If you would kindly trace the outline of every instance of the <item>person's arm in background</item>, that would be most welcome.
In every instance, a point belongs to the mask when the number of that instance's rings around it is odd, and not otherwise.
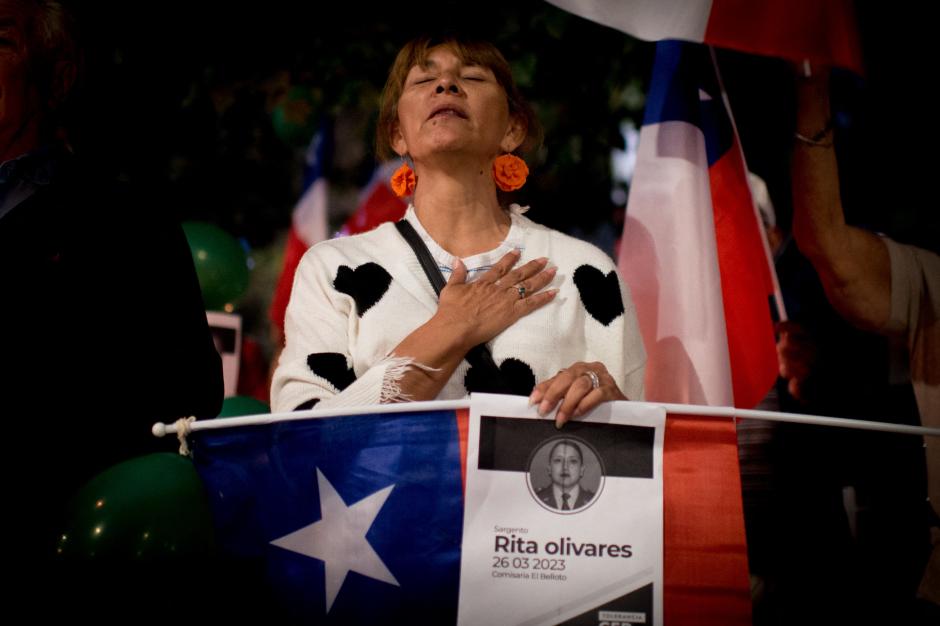
[[[791,172],[793,189],[793,232],[800,251],[809,258],[820,277],[828,299],[835,309],[848,320],[860,328],[878,330],[884,327],[890,316],[891,277],[889,256],[885,245],[876,234],[846,224],[840,194],[837,162],[832,139],[828,82],[829,72],[818,67],[813,76],[797,79],[797,117],[796,134],[803,136],[795,141]]]

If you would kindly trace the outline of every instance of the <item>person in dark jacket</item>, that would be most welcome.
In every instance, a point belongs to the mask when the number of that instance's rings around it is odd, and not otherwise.
[[[221,362],[210,335],[190,251],[180,226],[160,207],[104,176],[101,169],[85,162],[70,150],[60,117],[83,65],[71,16],[59,2],[48,0],[0,0],[0,295],[0,403],[7,451],[2,456],[5,505],[4,533],[15,554],[38,568],[54,554],[55,536],[68,500],[91,477],[116,463],[151,451],[172,449],[149,434],[152,423],[190,416],[213,417],[220,411],[223,392]]]

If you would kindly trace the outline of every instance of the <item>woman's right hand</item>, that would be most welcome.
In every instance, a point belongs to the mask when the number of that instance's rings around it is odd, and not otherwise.
[[[450,278],[440,294],[438,311],[435,316],[440,322],[460,333],[467,349],[490,340],[522,317],[550,302],[557,294],[557,289],[542,290],[554,278],[557,267],[545,269],[549,259],[539,258],[513,269],[520,256],[518,250],[511,250],[477,280],[471,283],[466,283],[467,269],[459,258],[455,263]]]

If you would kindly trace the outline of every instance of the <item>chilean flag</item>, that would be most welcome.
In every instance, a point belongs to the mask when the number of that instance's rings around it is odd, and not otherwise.
[[[720,92],[706,47],[674,41],[657,43],[657,52],[619,257],[619,269],[631,289],[647,351],[646,396],[651,401],[731,406],[752,408],[767,394],[778,374],[769,299],[773,290],[770,266],[750,194],[740,147]]]
[[[395,414],[355,414],[306,420],[271,420],[268,424],[205,430],[193,434],[193,461],[206,487],[221,553],[257,584],[257,598],[237,598],[249,613],[259,611],[257,623],[358,624],[452,623],[456,622],[463,512],[462,448],[455,410],[421,410],[417,404],[414,410]]]
[[[286,308],[289,301],[295,272],[302,256],[310,246],[328,238],[328,181],[325,175],[327,169],[329,154],[332,147],[329,126],[325,124],[312,138],[305,155],[304,190],[293,211],[292,222],[285,248],[283,269],[275,287],[269,312],[270,318],[283,333]]]
[[[354,410],[348,413],[310,411],[301,419],[299,414],[224,418],[190,434],[193,463],[203,482],[213,518],[218,562],[235,574],[230,597],[211,600],[234,603],[244,620],[260,623],[359,624],[453,624],[457,619],[470,403],[466,402],[419,402]],[[663,453],[664,614],[667,626],[743,626],[751,623],[747,561],[735,431],[731,420],[672,414],[667,419]]]
[[[407,208],[407,204],[394,193],[390,186],[391,177],[400,164],[396,162],[386,162],[377,167],[370,181],[360,194],[360,199],[356,210],[347,220],[341,229],[339,234],[345,236],[370,231],[385,222],[393,222],[402,219]]]
[[[307,153],[305,176],[305,190],[293,213],[292,224],[286,245],[283,269],[275,289],[269,314],[271,319],[283,333],[285,312],[289,301],[295,272],[302,257],[309,247],[328,238],[328,184],[324,172],[329,147],[324,129],[313,137]],[[396,196],[390,187],[390,177],[399,164],[390,162],[379,166],[370,181],[360,194],[358,206],[339,231],[336,236],[346,236],[368,231],[387,221],[397,221],[403,217],[407,207],[406,203]]]
[[[579,16],[619,30],[646,41],[677,39],[758,54],[847,68],[861,74],[861,48],[854,20],[851,0],[547,0],[552,4]]]

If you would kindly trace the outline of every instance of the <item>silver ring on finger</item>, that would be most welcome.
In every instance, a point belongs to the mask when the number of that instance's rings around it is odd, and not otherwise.
[[[519,298],[520,299],[524,299],[526,296],[526,289],[524,285],[520,283],[516,285],[517,290]]]
[[[584,374],[590,379],[593,390],[599,388],[600,384],[599,378],[597,374],[593,371],[587,370]]]

